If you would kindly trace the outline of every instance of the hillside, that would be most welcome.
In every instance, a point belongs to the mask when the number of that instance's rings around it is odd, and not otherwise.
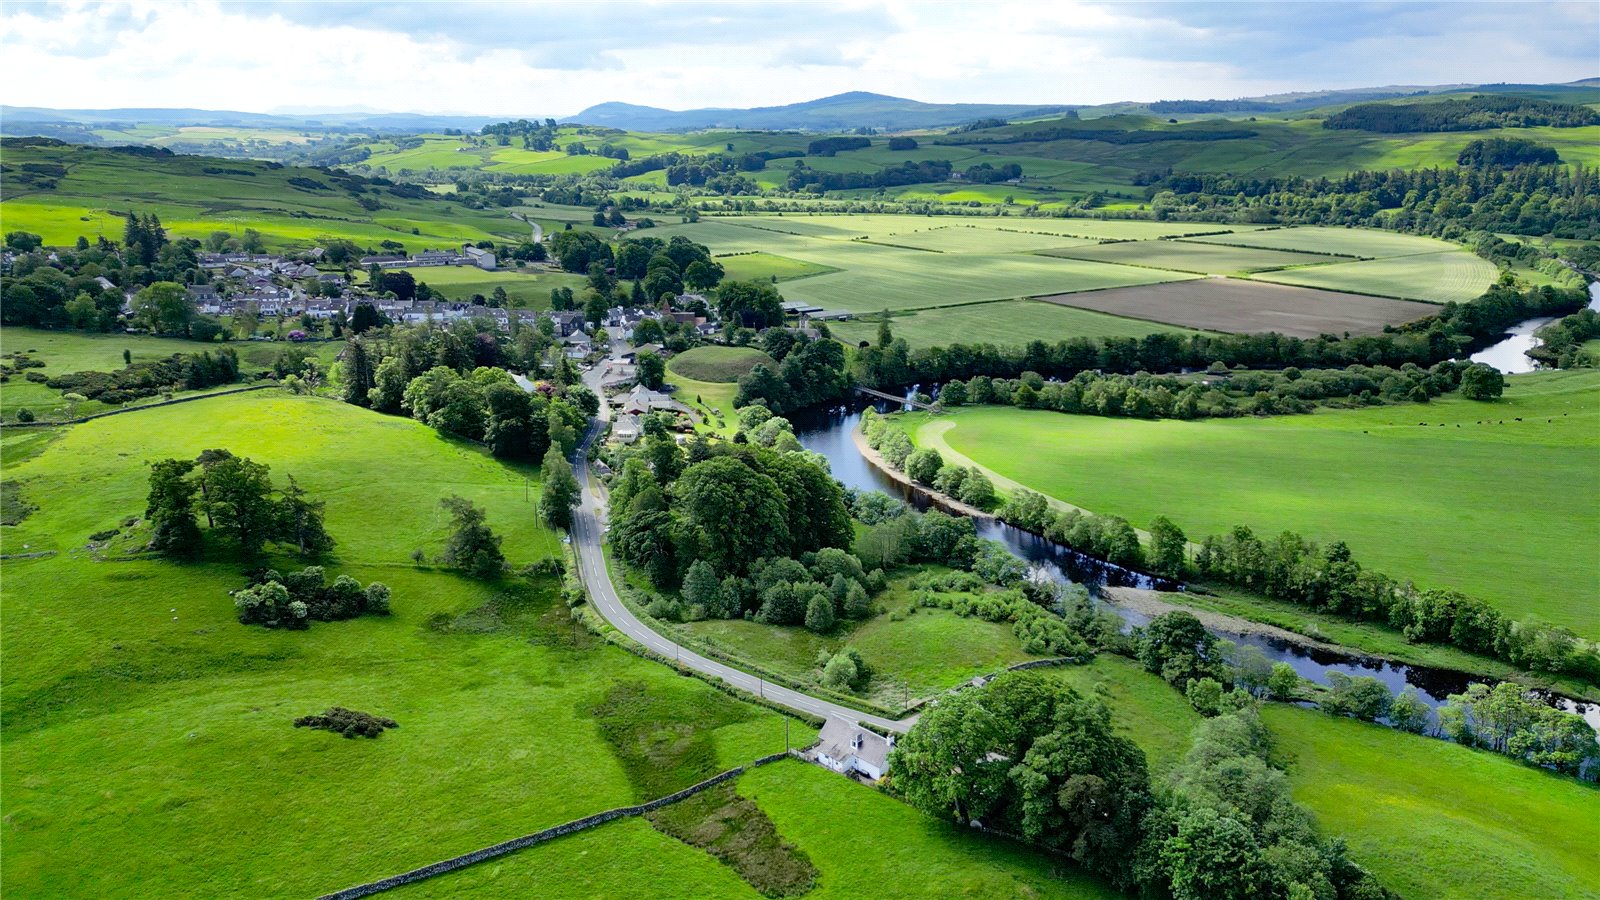
[[[713,128],[838,131],[869,127],[887,130],[908,130],[944,127],[987,118],[1027,118],[1063,112],[1070,107],[1063,105],[984,104],[972,103],[935,104],[865,92],[851,92],[804,102],[777,106],[742,109],[712,108],[677,111],[622,103],[602,103],[560,121],[635,130],[677,131]]]

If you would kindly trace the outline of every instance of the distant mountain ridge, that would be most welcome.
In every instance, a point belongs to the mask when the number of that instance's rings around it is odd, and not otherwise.
[[[452,128],[475,131],[486,125],[515,117],[487,115],[440,115],[388,112],[333,112],[315,115],[269,114],[237,111],[171,108],[56,109],[0,105],[0,119],[7,133],[18,133],[15,126],[42,124],[81,124],[85,125],[138,124],[174,126],[199,126],[269,128],[343,128],[412,131]]]
[[[957,125],[986,118],[1025,118],[1063,113],[1076,107],[1067,104],[1047,105],[960,103],[945,104],[929,103],[866,92],[849,92],[814,100],[777,106],[748,108],[705,108],[680,111],[616,102],[598,104],[559,121],[566,123],[603,126],[640,131],[680,131],[720,128],[756,130],[845,131],[867,127],[885,130],[909,130]]]

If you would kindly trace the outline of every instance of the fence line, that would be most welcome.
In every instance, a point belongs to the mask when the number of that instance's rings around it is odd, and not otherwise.
[[[324,895],[318,900],[353,900],[450,872],[522,849],[585,830],[622,818],[642,815],[682,800],[735,778],[748,771],[794,755],[794,751],[785,751],[760,758],[746,765],[733,768],[675,793],[638,805],[616,808],[564,823],[390,877],[358,885]]]

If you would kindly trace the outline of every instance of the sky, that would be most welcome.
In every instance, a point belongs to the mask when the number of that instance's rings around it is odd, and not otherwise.
[[[482,2],[223,2],[200,0],[145,2],[6,2],[0,9],[0,104],[62,108],[187,107],[258,112],[367,110],[531,116],[568,116],[598,102],[620,101],[675,109],[780,105],[858,89],[933,102],[1089,104],[1126,100],[1231,98],[1292,91],[1391,85],[1567,81],[1600,75],[1600,2],[1214,3],[993,0],[989,2]]]

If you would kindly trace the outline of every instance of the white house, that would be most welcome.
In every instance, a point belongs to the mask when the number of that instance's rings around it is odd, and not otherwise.
[[[885,738],[854,723],[830,716],[819,733],[818,745],[814,752],[816,761],[833,771],[843,774],[859,773],[874,781],[882,778],[888,767],[888,757],[894,746],[893,738]]]
[[[638,415],[624,414],[617,417],[612,426],[611,437],[618,442],[625,444],[631,444],[639,438],[642,432],[642,425]]]

